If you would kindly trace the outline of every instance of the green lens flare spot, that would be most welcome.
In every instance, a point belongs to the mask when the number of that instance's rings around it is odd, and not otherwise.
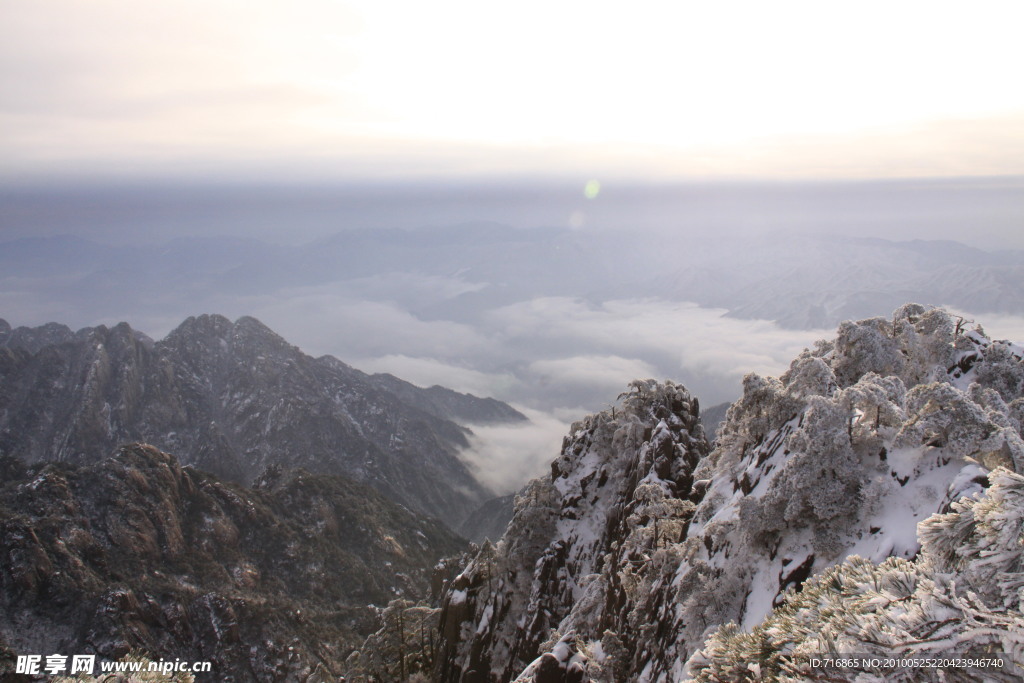
[[[600,191],[600,183],[596,180],[589,180],[586,184],[584,190],[584,196],[588,199],[592,199],[596,198]]]

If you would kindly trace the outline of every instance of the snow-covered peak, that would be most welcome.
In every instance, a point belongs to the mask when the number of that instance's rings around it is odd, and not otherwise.
[[[605,612],[606,604],[627,608],[626,587],[605,577],[621,563],[641,563],[660,547],[677,541],[693,503],[687,500],[694,492],[692,471],[709,450],[699,422],[697,401],[680,385],[647,381],[634,382],[617,406],[574,424],[548,477],[532,481],[516,499],[516,512],[503,538],[494,549],[488,544],[453,583],[442,616],[442,632],[448,634],[442,667],[444,679],[453,680],[468,668],[489,671],[500,680],[510,680],[542,652],[552,629],[561,634],[571,631],[576,620],[594,619],[588,629],[613,616]],[[569,662],[570,656],[559,658],[560,649],[545,666]],[[589,611],[585,617],[580,614],[581,605]]]
[[[995,468],[1024,473],[1024,353],[1012,343],[991,341],[981,329],[933,308],[908,303],[889,317],[840,324],[836,337],[803,352],[780,378],[747,376],[742,397],[730,408],[713,452],[707,455],[694,401],[677,385],[640,382],[622,397],[621,406],[574,424],[548,479],[534,481],[518,499],[516,515],[501,542],[473,561],[455,584],[464,599],[445,612],[446,658],[442,670],[450,681],[472,669],[508,679],[546,661],[549,668],[567,662],[560,647],[585,665],[585,681],[676,681],[686,675],[685,663],[721,625],[732,622],[739,633],[753,629],[811,578],[843,562],[910,561],[920,553],[919,524],[983,493]]]

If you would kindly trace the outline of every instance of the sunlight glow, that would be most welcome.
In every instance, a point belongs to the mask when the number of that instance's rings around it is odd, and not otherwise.
[[[418,158],[436,170],[556,170],[598,168],[687,174],[802,173],[843,175],[907,173],[931,164],[940,152],[949,166],[936,173],[1024,172],[1024,90],[1015,87],[1024,49],[1017,32],[1024,21],[1024,4],[999,0],[964,4],[924,2],[836,4],[793,0],[779,2],[665,3],[643,0],[626,7],[575,1],[497,5],[455,0],[424,4],[393,0],[285,4],[259,0],[242,7],[226,0],[184,0],[171,6],[116,0],[8,0],[0,9],[0,151],[5,168],[78,159],[218,159],[226,161],[286,159],[357,160],[372,155],[387,168]]]

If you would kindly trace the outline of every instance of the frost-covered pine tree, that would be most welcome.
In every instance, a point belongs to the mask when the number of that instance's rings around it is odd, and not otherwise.
[[[421,677],[432,672],[435,666],[439,638],[437,633],[439,609],[399,599],[391,601],[385,608],[379,610],[380,629],[366,639],[362,647],[352,653],[346,661],[346,681],[369,683],[384,681],[408,681],[417,676]]]
[[[1020,681],[1024,675],[1024,521],[1024,477],[1001,467],[990,474],[990,486],[985,494],[954,503],[952,512],[933,516],[920,525],[921,554],[913,561],[893,557],[878,565],[856,556],[808,581],[803,588],[748,633],[731,623],[716,631],[688,664],[696,681],[801,681],[822,677],[835,681],[904,681],[937,680],[938,670],[913,665],[914,660],[975,660],[975,666],[941,666],[942,680],[985,681]],[[813,668],[812,657],[848,659],[855,655],[860,659],[897,660],[896,665]]]

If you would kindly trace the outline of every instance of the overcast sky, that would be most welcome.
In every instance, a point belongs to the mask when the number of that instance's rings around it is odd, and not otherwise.
[[[304,0],[299,2],[200,0],[167,2],[128,0],[4,0],[0,5],[0,173],[9,181],[62,176],[266,176],[292,179],[510,174],[552,174],[637,177],[883,177],[1024,174],[1024,90],[1018,86],[1024,57],[1024,5],[1017,0],[963,2],[635,2],[627,5],[578,1],[497,3],[457,0],[431,2]]]

